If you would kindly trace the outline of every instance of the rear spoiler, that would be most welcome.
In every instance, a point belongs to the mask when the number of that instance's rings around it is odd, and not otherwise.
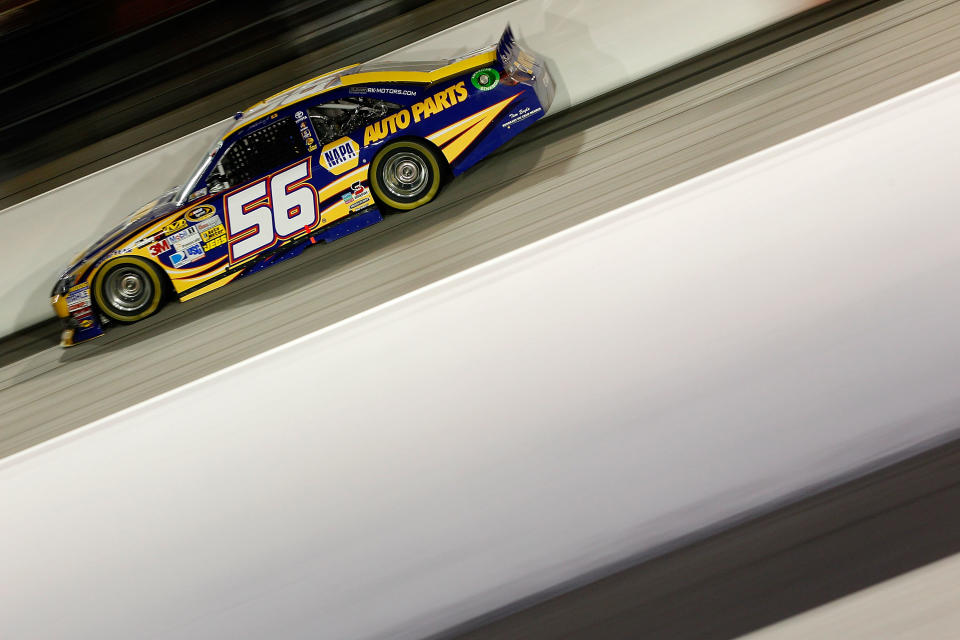
[[[548,110],[553,100],[555,92],[555,87],[543,59],[524,50],[518,44],[509,23],[505,29],[496,47],[497,58],[503,69],[503,80],[510,84],[521,83],[533,86],[544,112]]]

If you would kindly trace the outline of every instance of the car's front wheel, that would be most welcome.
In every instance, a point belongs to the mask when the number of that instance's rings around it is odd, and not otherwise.
[[[380,203],[394,209],[403,211],[412,209],[427,203],[433,199],[439,190],[442,178],[440,165],[435,151],[425,144],[415,140],[401,140],[387,145],[374,159],[370,167],[370,182],[374,195]]]
[[[102,313],[117,322],[134,322],[147,317],[158,310],[163,299],[163,284],[157,271],[147,261],[134,257],[119,257],[102,266],[95,276],[92,289],[96,303]]]

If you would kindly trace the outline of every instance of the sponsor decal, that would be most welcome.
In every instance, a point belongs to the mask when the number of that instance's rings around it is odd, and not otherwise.
[[[514,113],[508,114],[508,120],[502,124],[502,127],[509,128],[513,125],[530,117],[542,112],[542,107],[530,108],[532,107],[524,107],[524,108]]]
[[[294,115],[295,122],[300,123],[305,120],[307,119],[305,113],[302,111],[297,111]]]
[[[224,234],[209,241],[203,244],[203,251],[208,252],[227,243],[227,236]]]
[[[163,238],[164,234],[162,232],[149,236],[144,236],[139,238],[135,241],[134,248],[141,249],[145,247],[158,241]]]
[[[326,169],[332,173],[338,175],[356,167],[359,162],[359,146],[355,141],[348,137],[344,137],[323,146],[320,155],[320,164]]]
[[[207,229],[200,232],[201,238],[205,243],[215,238],[226,235],[226,231],[224,225],[218,225],[218,226]]]
[[[415,91],[408,89],[402,89],[390,87],[351,87],[348,93],[355,94],[369,94],[392,95],[413,96],[417,95]]]
[[[67,297],[67,308],[70,313],[74,313],[86,310],[91,307],[91,301],[89,289],[87,284],[76,286],[69,291]]]
[[[201,245],[197,243],[188,246],[170,256],[171,264],[174,268],[181,268],[191,263],[204,257],[205,253]]]
[[[149,247],[149,253],[153,256],[158,256],[172,249],[169,239],[163,239]]]
[[[310,152],[316,149],[315,140],[312,136],[312,133],[307,126],[306,122],[302,122],[300,125],[300,131],[303,138]]]
[[[200,243],[199,243],[188,246],[185,252],[191,259],[191,262],[199,259],[205,257],[205,253]]]
[[[184,214],[183,219],[187,222],[194,223],[209,218],[216,213],[216,209],[212,206],[208,204],[200,205],[191,209]]]
[[[482,91],[486,91],[491,90],[499,84],[500,76],[499,72],[495,69],[491,68],[485,68],[477,71],[472,75],[471,80],[474,87]]]
[[[200,222],[196,225],[197,231],[203,232],[214,228],[218,226],[222,226],[222,220],[219,215],[217,215]]]
[[[188,224],[186,219],[182,218],[170,223],[166,226],[162,230],[165,235],[169,236],[185,228]]]
[[[133,249],[130,247],[126,247],[124,248],[116,249],[107,254],[104,258],[104,260],[120,255],[131,253]]]
[[[178,252],[182,252],[187,247],[191,245],[198,244],[200,241],[199,233],[196,227],[189,227],[178,232],[172,235],[167,238],[169,241]]]
[[[91,328],[94,324],[92,316],[88,316],[78,320],[78,326],[83,329]]]
[[[460,82],[455,85],[429,96],[423,100],[396,112],[377,122],[367,126],[364,133],[364,146],[367,146],[408,127],[412,123],[418,123],[423,120],[463,101],[468,97],[468,92],[465,86],[465,82]]]
[[[351,185],[351,190],[341,196],[344,203],[346,203],[351,212],[367,207],[373,204],[373,199],[370,190],[359,181]]]

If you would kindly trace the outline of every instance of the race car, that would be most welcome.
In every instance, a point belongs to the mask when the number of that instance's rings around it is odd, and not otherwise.
[[[106,324],[135,322],[154,314],[166,299],[186,301],[296,255],[313,244],[330,242],[382,220],[383,213],[411,210],[433,200],[446,178],[459,175],[546,114],[556,91],[543,60],[519,47],[508,25],[498,43],[454,59],[435,62],[372,62],[343,68],[312,79],[270,97],[235,115],[185,183],[147,204],[76,257],[53,287],[51,303],[63,326],[60,343],[66,347],[101,335]]]

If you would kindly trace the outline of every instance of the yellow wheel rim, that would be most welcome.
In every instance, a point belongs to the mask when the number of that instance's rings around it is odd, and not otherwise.
[[[370,179],[371,187],[378,201],[392,208],[404,211],[413,209],[429,202],[436,196],[440,186],[440,166],[432,149],[424,144],[413,140],[404,140],[389,144],[374,158],[370,168]],[[399,200],[398,196],[403,193],[405,187],[418,190],[426,186],[422,196],[412,201]],[[386,160],[389,166],[384,167],[392,174],[386,180],[387,184],[381,184],[380,170]],[[421,166],[424,171],[425,182],[421,185],[419,181],[420,176],[417,172]]]
[[[93,278],[92,292],[99,310],[105,315],[118,322],[135,322],[151,315],[159,308],[163,292],[161,279],[154,268],[145,260],[139,258],[127,256],[113,259],[100,266]],[[107,298],[108,294],[114,297],[121,296],[116,300],[121,300],[127,292],[131,300],[136,300],[137,286],[136,278],[137,274],[135,270],[131,269],[127,279],[121,283],[123,289],[112,294],[105,293],[104,288],[105,279],[118,268],[126,265],[134,267],[146,277],[141,285],[149,285],[148,303],[143,310],[133,314],[127,315],[116,312]],[[115,284],[111,282],[111,287],[115,288]]]

